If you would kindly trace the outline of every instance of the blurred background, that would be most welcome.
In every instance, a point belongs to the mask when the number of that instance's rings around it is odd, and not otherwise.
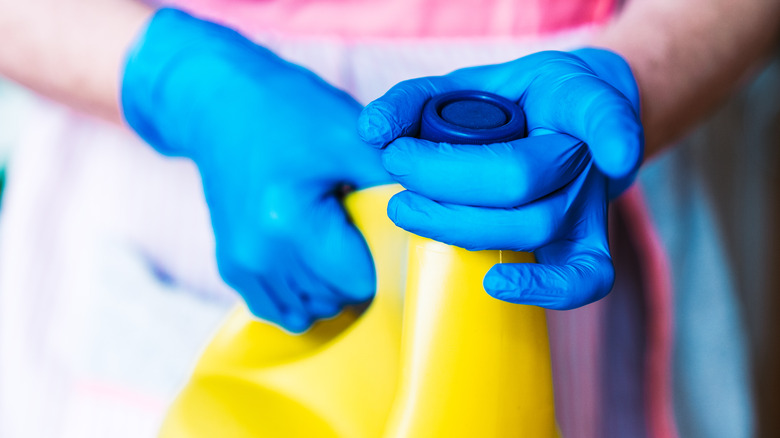
[[[79,115],[0,77],[0,323],[0,406],[23,405],[30,418],[0,418],[0,432],[16,438],[12,423],[35,428],[29,436],[55,436],[61,424],[79,423],[73,430],[92,430],[95,436],[152,436],[166,407],[181,386],[209,336],[236,303],[236,295],[220,281],[213,263],[197,256],[211,253],[214,241],[200,236],[209,225],[208,216],[186,217],[165,201],[171,197],[185,198],[194,205],[204,205],[195,168],[186,160],[169,160],[154,168],[139,167],[153,151],[148,148],[125,148],[111,160],[124,163],[125,174],[107,170],[98,158],[75,160],[73,154],[111,155],[119,145],[138,142],[123,129]],[[640,176],[641,182],[659,186],[648,200],[659,228],[667,230],[663,242],[679,274],[675,280],[676,287],[702,288],[706,297],[708,288],[733,287],[739,299],[734,304],[746,324],[759,437],[780,437],[780,266],[780,61],[777,56],[731,99],[675,147],[647,165]],[[683,204],[700,201],[714,219],[682,217]],[[685,246],[691,237],[704,240],[717,236],[706,253],[690,254]],[[162,177],[158,184],[132,185],[134,178],[159,178],[170,170],[182,176],[178,184]],[[81,165],[67,167],[68,176],[50,174],[52,156]],[[48,183],[71,180],[61,196],[46,189]],[[132,200],[125,205],[113,204],[117,196]],[[36,257],[34,263],[22,263],[28,257]],[[73,149],[72,144],[93,145]]]

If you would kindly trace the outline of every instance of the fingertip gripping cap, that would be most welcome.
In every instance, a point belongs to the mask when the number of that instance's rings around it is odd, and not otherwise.
[[[513,140],[525,136],[525,115],[518,105],[503,97],[490,93],[471,90],[461,90],[442,94],[429,100],[423,110],[421,123],[420,138],[432,141],[456,144],[486,144]]]

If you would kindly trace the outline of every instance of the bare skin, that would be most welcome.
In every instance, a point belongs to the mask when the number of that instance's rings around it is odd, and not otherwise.
[[[704,116],[715,109],[768,55],[780,36],[780,2],[773,0],[634,0],[592,43],[620,53],[629,61],[641,89],[642,118],[646,131],[646,157],[652,157],[666,145],[683,134]],[[134,0],[0,0],[0,41],[13,42],[0,45],[0,74],[54,99],[109,120],[120,122],[119,89],[124,53],[154,9]]]
[[[642,119],[646,129],[646,157],[652,157],[665,145],[679,137],[732,93],[744,78],[765,59],[780,36],[780,2],[772,0],[634,0],[592,43],[622,54],[631,65],[641,90]],[[0,45],[0,73],[40,93],[80,109],[113,121],[121,121],[118,92],[124,53],[154,9],[134,0],[0,0],[0,40],[13,43]]]
[[[629,0],[627,8],[590,43],[617,52],[627,59],[639,84],[646,137],[646,158],[651,158],[716,108],[766,59],[780,39],[780,0]],[[122,123],[119,95],[125,52],[155,10],[137,0],[0,0],[0,74],[39,93],[83,111],[117,123]]]
[[[119,99],[119,87],[125,51],[154,10],[140,2],[129,0],[0,0],[0,40],[5,41],[0,47],[0,75],[7,77],[37,92],[76,108],[115,122],[121,122]]]
[[[666,145],[677,139],[704,117],[718,107],[767,58],[780,39],[780,2],[773,0],[636,0],[630,2],[621,15],[596,38],[593,44],[611,49],[626,58],[631,66],[640,88],[642,119],[646,136],[646,157],[653,157]]]

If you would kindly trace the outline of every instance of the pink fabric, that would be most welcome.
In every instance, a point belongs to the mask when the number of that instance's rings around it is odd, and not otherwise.
[[[554,382],[556,415],[563,437],[598,438],[603,436],[600,420],[603,414],[601,404],[603,341],[603,320],[606,306],[603,300],[578,309],[569,311],[547,311]]]
[[[572,29],[602,26],[614,13],[618,0],[320,0],[316,1],[274,0],[260,2],[245,0],[222,1],[212,0],[163,0],[165,4],[180,7],[197,15],[223,23],[251,36],[262,35],[278,35],[280,40],[310,39],[322,42],[334,38],[350,41],[380,40],[386,51],[414,39],[435,39],[447,41],[521,38],[542,41],[550,35]],[[601,383],[604,303],[598,303],[573,312],[554,312],[550,314],[551,347],[556,380],[555,385],[560,427],[566,436],[599,437],[601,433]],[[409,65],[393,65],[392,58],[385,54],[376,61],[390,64],[388,70],[409,70]],[[453,59],[458,57],[458,50],[452,52]]]
[[[299,37],[326,36],[345,38],[409,38],[432,37],[452,38],[475,37],[504,37],[542,35],[583,26],[603,23],[611,17],[616,7],[616,0],[342,0],[273,0],[263,1],[241,0],[226,1],[214,0],[160,0],[162,4],[180,7],[198,15],[227,24],[247,34],[253,35],[257,33],[291,35]]]
[[[589,1],[585,0],[574,1],[570,0],[542,0],[542,4],[543,12],[540,16],[539,28],[539,33],[544,35],[580,25],[591,23],[602,24],[609,20],[613,15],[617,6],[615,1],[611,0],[593,0]]]
[[[647,323],[646,380],[645,378],[647,400],[648,436],[656,438],[675,438],[679,436],[676,426],[673,409],[672,381],[671,368],[674,337],[673,293],[669,261],[661,243],[660,238],[651,220],[644,196],[639,186],[635,185],[620,197],[617,206],[624,214],[640,259],[647,288],[646,304],[648,313]]]
[[[642,279],[646,279],[644,299],[647,314],[645,331],[647,344],[644,356],[645,366],[644,384],[647,436],[654,438],[675,438],[679,437],[673,412],[672,373],[671,366],[674,337],[673,293],[669,262],[649,213],[641,188],[635,184],[615,202],[614,208],[619,210],[639,258]],[[566,312],[548,311],[548,317],[555,382],[556,408],[559,423],[564,437],[603,437],[601,419],[611,414],[603,411],[601,404],[603,390],[601,381],[605,346],[603,333],[607,300],[603,300],[579,309]]]

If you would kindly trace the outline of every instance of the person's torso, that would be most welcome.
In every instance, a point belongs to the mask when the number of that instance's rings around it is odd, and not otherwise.
[[[413,38],[492,37],[541,36],[583,26],[604,24],[614,12],[620,0],[315,0],[218,1],[212,0],[162,0],[161,4],[171,5],[234,27],[248,34],[268,33],[289,36],[324,36],[344,38]]]

